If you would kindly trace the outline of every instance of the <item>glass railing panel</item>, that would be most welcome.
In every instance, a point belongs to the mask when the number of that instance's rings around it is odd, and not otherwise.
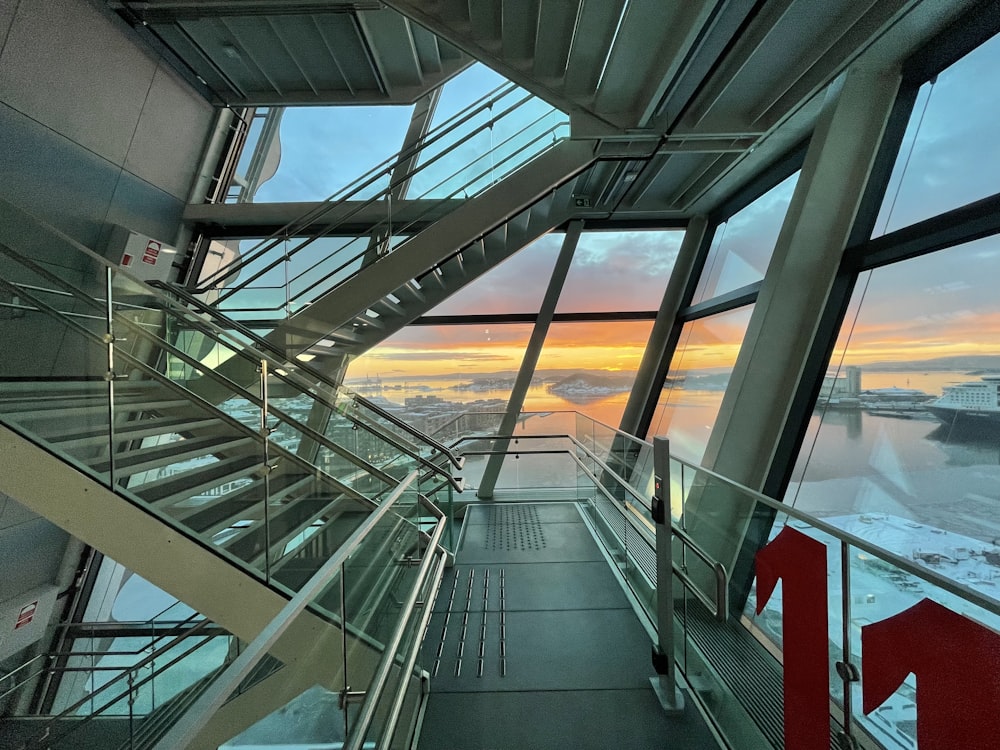
[[[417,607],[411,612],[403,625],[402,637],[396,650],[396,662],[390,670],[373,718],[365,737],[362,747],[378,747],[382,748],[403,747],[404,745],[391,742],[392,737],[385,737],[386,726],[395,696],[401,691],[407,691],[412,686],[408,683],[416,682],[419,689],[419,678],[415,677],[413,672],[406,671],[403,663],[411,653],[419,647],[424,634],[422,624],[422,607]],[[417,599],[431,607],[437,582],[432,575],[428,575],[420,584]],[[403,724],[408,723],[404,719],[397,727],[396,735],[403,735]],[[410,712],[418,706],[410,705]],[[384,736],[386,741],[380,742]],[[470,657],[476,656],[470,652]]]
[[[95,475],[107,482],[108,473],[95,467],[108,454],[107,436],[111,418],[107,347],[101,339],[107,333],[106,306],[102,300],[94,300],[90,306],[54,287],[48,278],[16,263],[8,256],[0,255],[5,270],[0,285],[0,301],[3,305],[5,355],[0,363],[0,420],[39,442],[63,441],[64,445],[58,452],[69,460],[92,468]],[[142,398],[132,391],[129,398]]]
[[[746,706],[780,707],[781,672],[777,661],[761,644],[749,637],[741,637],[735,629],[743,626],[720,623],[698,597],[696,597],[675,574],[673,585],[675,597],[675,654],[677,663],[687,681],[697,692],[701,703],[730,748],[784,748],[780,710],[775,710],[771,716],[752,715]],[[770,692],[777,688],[778,693],[762,698],[766,684]]]
[[[44,747],[59,750],[88,746],[102,731],[94,728],[94,723],[103,720],[119,720],[118,726],[124,733],[123,738],[130,747],[149,739],[156,728],[169,724],[214,678],[235,655],[233,637],[210,624],[206,630],[194,630],[185,635],[164,636],[151,641],[147,638],[115,638],[112,647],[83,667],[78,656],[70,660],[82,665],[67,667],[75,674],[81,674],[86,678],[76,682],[80,689],[75,695],[62,694],[54,715],[39,718],[37,736],[28,739],[25,747]]]
[[[538,493],[539,498],[546,494],[557,493],[564,495],[575,495],[577,487],[577,464],[564,446],[561,451],[552,453],[512,452],[505,457],[496,485],[496,491]],[[531,450],[537,450],[533,445]],[[512,447],[511,451],[517,450]]]
[[[416,490],[407,490],[400,497],[393,510],[384,515],[343,566],[343,584],[347,632],[361,636],[349,642],[346,662],[348,683],[352,690],[370,693],[385,649],[400,622],[408,613],[404,611],[405,600],[417,582],[420,560],[425,551],[426,542],[418,527],[420,510]]]
[[[220,746],[220,750],[234,750],[251,747],[342,747],[359,704],[353,700],[345,700],[345,690],[355,688],[345,681],[344,658],[345,635],[342,625],[342,568],[338,568],[327,582],[319,587],[304,609],[288,627],[308,627],[314,641],[310,654],[310,664],[298,664],[299,673],[312,679],[312,684],[267,715],[248,726]],[[285,662],[290,648],[280,640],[262,655],[253,671],[235,688],[216,686],[212,690],[229,691],[227,702],[245,700],[248,706],[263,705],[274,706],[271,673],[280,680],[281,670],[274,671],[273,666]],[[360,661],[365,653],[373,661],[379,655],[363,641],[363,636],[351,633],[346,636],[347,642],[357,644]],[[255,678],[254,672],[262,669],[264,674]],[[293,646],[292,653],[302,650]],[[192,710],[197,713],[200,707],[195,706]]]

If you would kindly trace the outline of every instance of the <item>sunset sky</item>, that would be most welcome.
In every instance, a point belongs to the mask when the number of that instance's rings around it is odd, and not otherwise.
[[[977,353],[1000,354],[1000,299],[995,280],[1000,277],[1000,239],[988,238],[968,245],[878,270],[860,280],[838,349],[842,350],[850,332],[847,365]],[[1000,70],[1000,40],[995,38],[922,88],[875,233],[881,234],[1000,191],[1000,139],[996,134],[1000,103],[983,81],[996,81]],[[410,107],[346,107],[335,112],[314,108],[287,111],[282,126],[283,159],[277,175],[262,187],[256,200],[320,200],[399,148],[410,114]],[[594,233],[582,237],[557,311],[656,310],[683,237],[680,232]],[[530,325],[408,327],[352,364],[351,377],[415,378],[438,374],[472,374],[517,370],[531,331]],[[700,301],[762,278],[796,180],[795,175],[718,229],[715,252],[695,298]],[[432,311],[430,315],[536,313],[563,238],[555,234],[542,238]],[[539,368],[629,370],[638,367],[650,323],[558,324],[550,332]],[[689,326],[675,370],[698,370],[732,366],[751,312],[749,308]],[[500,77],[478,64],[446,87],[437,116],[439,122],[503,82]]]

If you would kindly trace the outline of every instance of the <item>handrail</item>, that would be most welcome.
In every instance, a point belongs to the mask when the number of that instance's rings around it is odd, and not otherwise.
[[[339,203],[370,186],[386,174],[391,174],[397,164],[407,161],[451,132],[485,109],[491,109],[494,103],[517,88],[515,84],[505,82],[463,110],[454,115],[411,147],[390,156],[374,167],[331,195],[318,207],[314,208],[288,223],[248,250],[252,257],[242,257],[215,272],[191,290],[197,293],[207,291],[216,283],[274,248],[287,236],[291,236],[304,229],[330,211]],[[273,243],[264,248],[266,243]]]
[[[419,442],[423,442],[447,456],[450,462],[457,468],[462,469],[462,462],[448,447],[383,409],[368,399],[346,388],[307,363],[295,359],[294,365],[295,371],[307,373],[309,377],[336,391],[350,395],[356,401],[361,401],[365,406],[404,430]],[[285,355],[275,345],[257,334],[246,325],[219,312],[217,308],[207,304],[186,290],[175,288],[160,282],[151,282],[151,286],[177,293],[185,302],[195,305],[201,312],[214,316],[230,325],[242,335],[247,337],[261,348],[266,349],[282,359]]]
[[[345,750],[361,750],[369,726],[373,718],[390,672],[396,661],[396,656],[405,633],[410,616],[416,605],[422,583],[425,581],[436,552],[439,548],[446,521],[445,515],[428,501],[425,506],[432,510],[437,520],[416,576],[416,581],[402,606],[398,622],[384,649],[383,654],[366,695],[365,700],[353,726],[352,735],[345,743]],[[425,610],[433,610],[432,606],[425,602]],[[403,673],[403,678],[408,679],[408,673]]]
[[[395,489],[364,521],[282,609],[247,647],[156,744],[155,750],[176,750],[187,747],[231,694],[317,595],[333,580],[349,557],[357,550],[360,544],[376,527],[381,519],[393,508],[400,497],[417,478],[417,472],[411,472]]]
[[[675,561],[671,561],[673,572],[687,585],[718,621],[725,622],[728,618],[728,575],[722,563],[713,559],[688,535],[671,521],[669,526],[672,535],[678,538],[700,558],[713,572],[715,579],[715,601],[711,600],[695,583],[684,568]],[[647,519],[635,513],[635,520],[624,514],[618,506],[619,502],[602,483],[574,453],[567,451],[587,476],[591,478],[596,488],[609,499],[627,521],[634,525],[640,522],[649,533],[655,534],[655,530]],[[576,442],[596,463],[609,473],[614,474],[599,458],[584,446],[580,445],[573,436],[566,435],[572,442]],[[655,548],[648,535],[640,532],[644,542]],[[615,476],[628,491],[635,493],[634,489]]]
[[[1000,601],[985,596],[973,589],[947,578],[932,570],[917,565],[910,560],[820,519],[738,483],[708,468],[696,465],[673,455],[670,460],[711,478],[782,514],[806,524],[839,541],[881,558],[908,573],[1000,617]],[[501,436],[464,436],[455,441],[455,445],[466,440],[479,439],[500,440]],[[652,449],[650,442],[631,435],[634,440]],[[528,439],[535,436],[518,434],[517,439]],[[468,412],[465,414],[480,414],[477,412]]]
[[[238,341],[230,341],[231,334],[213,322],[202,319],[157,290],[150,289],[149,297],[162,300],[165,314],[175,313],[179,317],[189,319],[193,328],[207,334],[231,347],[236,355],[251,362],[265,360],[273,363],[270,369],[280,379],[332,410],[336,410],[336,405],[311,389],[312,385],[295,372],[301,363],[270,359],[264,354]],[[185,353],[144,329],[142,325],[124,318],[117,321],[126,327],[200,371],[211,381],[218,382],[260,407],[261,402],[253,393],[193,359]],[[0,252],[14,258],[19,263],[55,284],[62,285],[72,297],[98,310],[101,302],[92,298],[6,245],[0,242]],[[272,408],[272,412],[327,449],[345,457],[345,450],[317,432],[293,419],[283,412]],[[456,480],[441,468],[418,453],[410,452],[390,435],[369,427],[379,437],[439,474],[450,479],[457,491],[461,491]],[[47,314],[65,317],[64,313],[43,302],[29,293],[24,295]],[[379,470],[355,455],[351,460],[378,477]],[[106,268],[115,268],[109,262],[81,246],[84,251]],[[21,285],[0,278],[0,284],[10,288],[22,289]],[[79,326],[79,331],[92,339],[95,334]],[[134,281],[131,275],[124,271],[124,277]],[[196,395],[184,388],[184,394]]]
[[[842,542],[881,558],[910,574],[976,605],[1000,617],[1000,601],[986,597],[974,590],[949,579],[930,569],[921,567],[904,557],[876,545],[869,541],[834,526],[818,518],[769,497],[725,477],[712,470],[692,464],[675,456],[671,456],[671,460],[698,472],[705,474],[749,496],[754,500],[780,513],[802,522]]]
[[[137,655],[146,651],[158,641],[168,637],[171,633],[180,631],[182,627],[201,619],[181,634],[186,634],[205,627],[204,617],[195,612],[183,620],[172,622],[170,632],[155,634],[151,632],[152,638],[148,644],[131,651],[102,651],[98,652],[76,651],[49,651],[37,655],[0,677],[0,684],[9,679],[36,662],[63,657],[71,657],[93,655]],[[33,672],[0,694],[0,700],[18,690],[29,681],[44,674],[69,670],[69,668],[47,666]],[[100,625],[104,623],[60,623],[50,628],[51,631],[68,630],[74,628],[85,628],[89,625]],[[174,602],[146,621],[137,621],[133,626],[155,625],[157,618],[176,606],[180,602]],[[86,635],[69,636],[74,639],[84,639]],[[119,666],[114,669],[123,669]]]
[[[345,221],[380,199],[376,197],[355,207],[343,216],[340,223],[324,227],[322,231],[311,236],[298,245],[291,251],[282,254],[265,267],[237,285],[221,292],[214,303],[219,304],[247,288],[254,281],[275,268],[313,242],[331,234]],[[380,256],[365,265],[364,258],[370,254],[370,249],[366,247],[294,294],[289,296],[284,303],[269,307],[235,308],[258,311],[277,311],[291,304],[348,268],[361,258],[363,269],[378,261]],[[422,214],[413,218],[409,223],[391,228],[393,234],[405,234],[437,208],[455,199],[458,194],[467,192],[468,186],[480,181],[496,169],[497,164],[491,164],[469,179],[464,185],[454,189],[448,196],[441,198],[432,206],[428,206]],[[555,131],[564,126],[564,123],[558,123],[504,157],[504,164],[518,156],[551,134],[555,145]],[[320,265],[352,245],[353,239],[332,254],[322,257],[313,265],[296,275],[288,284],[314,271]],[[503,146],[552,114],[553,110],[537,118],[499,145]],[[445,184],[453,179],[455,175],[450,175],[438,183],[435,188]],[[405,240],[392,250],[396,252],[406,245]],[[421,170],[430,165],[440,156],[420,166]],[[333,288],[347,280],[341,279]]]
[[[258,432],[243,424],[198,395],[185,388],[127,352],[119,351],[116,356],[148,375],[154,381],[176,392],[183,397],[204,407],[212,409],[214,418],[225,423],[244,435],[260,440],[267,439]],[[272,406],[268,411],[293,423],[307,436],[326,448],[346,458],[350,456],[357,461],[356,465],[387,484],[395,483],[395,479],[386,474],[309,427],[299,423]],[[367,500],[363,496],[337,479],[305,461],[293,453],[275,445],[274,449],[280,451],[284,457],[322,475],[342,492],[357,500]],[[242,389],[210,368],[204,368],[211,379],[223,382],[228,387],[232,387],[251,403],[262,407],[263,401],[251,392]],[[104,341],[101,336],[75,324],[72,320],[65,320],[66,324],[96,343]],[[181,351],[164,343],[164,348],[192,366],[202,366]],[[41,306],[45,311],[58,319],[61,312],[36,299],[35,303]],[[0,278],[0,287],[19,289],[17,285]],[[141,336],[146,332],[137,329]]]
[[[118,702],[126,695],[155,678],[155,672],[136,682],[130,682],[126,692],[119,693],[108,699],[107,693],[114,686],[119,686],[122,681],[128,682],[131,676],[136,674],[147,666],[154,664],[156,660],[188,638],[201,636],[197,632],[210,622],[205,618],[189,631],[175,637],[165,645],[138,662],[126,667],[122,666],[105,668],[79,668],[79,671],[108,671],[114,668],[122,672],[119,676],[102,685],[95,690],[64,709],[58,714],[46,717],[52,722],[75,715],[79,709],[88,703],[92,703],[96,696],[104,694],[103,699],[107,701],[97,709],[81,719],[79,723],[74,723],[71,728],[59,737],[66,736],[77,729],[81,724],[90,721],[103,710]],[[201,641],[168,661],[161,669],[167,669],[196,651],[215,636],[205,636]],[[29,741],[35,743],[51,738],[51,726],[45,732]]]
[[[353,400],[361,403],[366,407],[414,436],[419,436],[433,448],[442,454],[448,457],[450,463],[457,469],[463,468],[464,462],[445,445],[410,426],[403,420],[377,405],[369,399],[356,393]]]

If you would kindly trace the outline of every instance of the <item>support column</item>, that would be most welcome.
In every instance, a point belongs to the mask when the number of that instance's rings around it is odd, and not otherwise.
[[[517,376],[498,433],[503,439],[496,441],[493,446],[494,454],[490,456],[476,495],[481,499],[492,498],[505,455],[528,389],[560,296],[584,223],[578,220],[571,223],[567,229],[564,241],[543,300]]]
[[[672,270],[632,388],[622,416],[619,429],[635,436],[654,409],[673,354],[673,347],[669,345],[679,311],[685,302],[685,294],[694,265],[708,226],[707,218],[700,216],[691,218]]]
[[[714,427],[706,449],[704,465],[750,488],[762,488],[788,417],[790,405],[797,388],[846,245],[901,80],[898,71],[875,71],[856,66],[831,87],[815,128],[799,178]],[[713,493],[699,513],[697,497],[686,515],[696,538],[735,576],[735,586],[745,585],[734,568],[751,520],[751,507],[735,498],[724,499]],[[741,595],[732,597],[739,607]],[[769,518],[760,527],[771,525]]]

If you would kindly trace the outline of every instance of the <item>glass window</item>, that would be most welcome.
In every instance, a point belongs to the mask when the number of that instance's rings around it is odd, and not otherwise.
[[[618,426],[652,326],[652,321],[630,322],[556,323],[551,326],[545,341],[524,406],[524,411],[578,411],[610,426]]]
[[[339,107],[298,107],[286,109],[281,122],[280,133],[281,145],[279,166],[273,177],[261,185],[254,198],[255,202],[321,201],[340,191],[359,177],[399,152],[411,119],[412,106],[371,106],[363,107],[343,106]],[[356,197],[371,197],[388,185],[388,175],[361,193]]]
[[[796,172],[716,228],[712,245],[693,302],[699,303],[763,279],[798,179]]]
[[[654,311],[658,309],[683,238],[683,231],[643,231],[611,232],[589,231],[581,235],[566,282],[557,306],[557,312],[638,311]]]
[[[540,238],[467,285],[432,310],[429,315],[457,315],[482,314],[533,313],[538,312],[564,239],[564,233],[550,233]]]
[[[481,63],[476,62],[451,79],[443,87],[432,120],[431,129],[437,128],[467,108],[507,82],[505,78]]]
[[[646,438],[665,435],[669,438],[671,453],[689,462],[700,464],[751,317],[753,304],[685,324]]]
[[[860,278],[850,317],[845,320],[825,390],[817,405],[786,499],[802,510],[841,519],[869,515],[875,524],[894,524],[900,527],[879,542],[908,558],[915,550],[999,543],[1000,429],[1000,303],[994,282],[1000,272],[1000,237],[995,236],[871,271]]]
[[[467,198],[492,185],[561,138],[568,136],[568,116],[542,100],[517,87],[503,86],[505,79],[477,63],[446,84],[434,115],[428,146],[421,151],[416,171],[407,191],[407,198]]]
[[[1000,116],[1000,100],[989,94],[991,82],[1000,77],[1000,36],[996,36],[947,69],[920,89],[873,234],[879,236],[1000,191],[1000,143],[996,136],[996,124]]]
[[[498,411],[504,411],[532,329],[532,324],[481,326],[473,325],[408,326],[351,363],[346,382],[347,386],[364,394],[382,396],[391,406],[409,410],[406,416],[416,428],[426,431],[423,418],[418,414],[443,412],[460,413],[468,404],[488,402]]]

